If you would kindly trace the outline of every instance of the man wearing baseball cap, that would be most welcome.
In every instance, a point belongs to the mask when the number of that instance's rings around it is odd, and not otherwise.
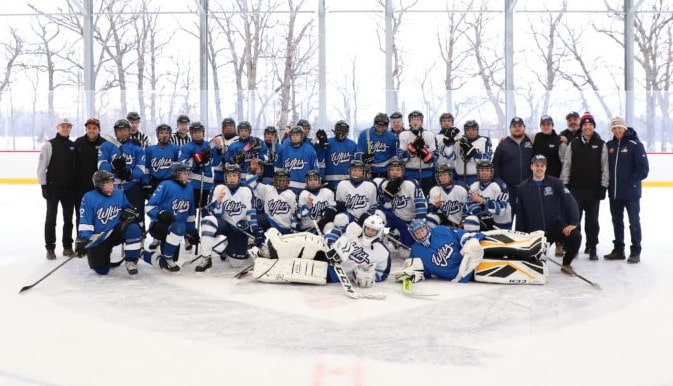
[[[563,130],[560,134],[562,141],[567,144],[571,142],[581,134],[580,127],[580,114],[575,111],[571,111],[566,115],[566,119],[567,129]]]
[[[101,145],[105,140],[100,134],[101,129],[99,120],[95,118],[90,118],[84,123],[85,130],[85,134],[75,140],[75,202],[76,213],[79,213],[78,209],[83,195],[94,188],[92,180],[93,173],[98,170],[98,152]],[[79,215],[76,215],[76,223],[79,228]]]
[[[517,197],[518,202],[516,218],[516,231],[531,232],[544,229],[547,240],[551,243],[561,241],[565,248],[561,271],[570,275],[574,274],[571,264],[577,254],[580,247],[582,237],[579,228],[579,217],[577,204],[573,196],[560,179],[546,174],[547,160],[545,156],[538,154],[531,158],[530,165],[532,176],[524,181],[519,187]]]
[[[38,183],[41,185],[42,195],[46,201],[47,207],[44,229],[46,256],[49,260],[56,259],[55,251],[56,241],[56,224],[59,202],[61,206],[63,217],[63,230],[62,235],[63,255],[67,257],[74,257],[72,232],[73,225],[75,174],[75,145],[69,138],[72,127],[72,123],[66,118],[59,120],[56,129],[57,133],[55,137],[45,142],[40,153],[37,172]]]

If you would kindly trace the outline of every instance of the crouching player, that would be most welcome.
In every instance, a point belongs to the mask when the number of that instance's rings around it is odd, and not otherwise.
[[[163,270],[169,272],[177,272],[181,269],[176,263],[179,253],[180,244],[183,237],[189,241],[191,245],[197,245],[200,240],[195,228],[195,205],[193,189],[190,185],[190,168],[182,162],[175,162],[170,167],[171,179],[161,182],[147,203],[145,210],[151,219],[149,231],[153,238],[160,241],[160,254],[149,251],[144,253],[143,260],[151,264],[158,262],[159,267]]]
[[[137,261],[140,255],[142,231],[137,222],[138,213],[130,203],[122,191],[114,187],[115,175],[102,169],[94,173],[92,177],[93,184],[95,189],[88,192],[83,196],[80,207],[80,217],[76,247],[78,257],[87,254],[89,267],[101,275],[107,275],[110,269],[110,255],[113,247],[123,243],[125,248],[124,260],[127,271],[132,276],[137,274]]]

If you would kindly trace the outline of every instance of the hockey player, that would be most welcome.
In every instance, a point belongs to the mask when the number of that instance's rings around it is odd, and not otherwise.
[[[179,147],[181,147],[192,140],[189,136],[189,125],[191,121],[187,115],[178,115],[176,122],[176,131],[174,135],[172,135],[169,142],[176,145]]]
[[[438,151],[439,155],[435,165],[444,164],[448,165],[452,170],[455,166],[456,155],[454,147],[456,138],[460,131],[457,127],[454,127],[454,116],[450,113],[443,113],[440,117],[440,132],[436,136]]]
[[[265,231],[271,227],[275,228],[282,234],[292,233],[296,230],[298,221],[297,214],[297,196],[289,187],[289,173],[284,170],[276,170],[274,177],[273,185],[268,185],[252,181],[249,185],[253,190],[256,198],[262,201],[263,205],[263,214],[258,215],[258,223],[261,230]]]
[[[358,139],[357,152],[364,164],[371,167],[372,174],[372,178],[385,178],[387,175],[387,166],[388,160],[397,155],[398,140],[396,135],[388,130],[389,118],[385,113],[379,113],[374,117],[374,122],[372,127],[360,132]]]
[[[490,138],[479,135],[479,124],[474,120],[469,120],[464,124],[463,135],[455,142],[454,149],[456,156],[456,174],[453,176],[457,184],[461,184],[465,186],[469,186],[477,180],[477,175],[476,166],[479,161],[490,161],[492,156],[492,147]]]
[[[162,181],[172,178],[171,171],[171,165],[179,159],[180,149],[177,145],[170,143],[171,134],[172,128],[166,124],[161,124],[156,128],[157,144],[149,146],[146,150],[145,158],[146,164],[145,164],[147,173],[143,177],[143,190],[146,198],[149,199],[156,188]]]
[[[383,243],[384,221],[377,215],[371,215],[364,222],[362,228],[356,224],[350,224],[347,232],[334,243],[333,249],[339,257],[335,260],[340,263],[343,270],[352,280],[355,284],[361,287],[371,287],[374,283],[386,280],[389,274],[391,265],[390,253]],[[338,276],[331,264],[328,270],[328,282],[339,282]],[[328,258],[335,255],[328,253]],[[355,238],[350,234],[358,234]]]
[[[408,246],[413,245],[413,240],[408,231],[409,223],[414,219],[421,219],[426,217],[427,211],[427,202],[422,190],[416,181],[404,178],[405,165],[399,158],[393,157],[388,164],[388,179],[381,182],[379,188],[380,192],[379,197],[379,207],[385,215],[386,225],[392,229],[398,230],[402,243]]]
[[[225,184],[219,185],[213,191],[212,200],[208,206],[210,214],[201,219],[202,242],[201,263],[194,269],[198,273],[204,272],[212,267],[211,255],[216,236],[221,235],[226,236],[228,241],[224,253],[224,258],[228,260],[232,267],[237,268],[244,266],[249,261],[247,257],[248,235],[254,236],[256,245],[261,245],[264,239],[263,234],[258,226],[254,192],[249,186],[241,185],[240,172],[240,166],[235,164],[228,164],[225,170]]]
[[[365,218],[372,214],[377,207],[377,186],[372,182],[364,179],[364,165],[362,161],[356,160],[352,160],[349,169],[349,180],[345,180],[340,182],[337,187],[335,196],[337,213],[344,213],[349,216],[349,221],[356,221],[361,225]]]
[[[403,117],[401,113],[397,111],[390,114],[390,128],[392,133],[397,137],[405,130],[403,123]]]
[[[462,227],[463,217],[468,199],[468,195],[467,191],[463,186],[454,184],[453,179],[453,170],[447,164],[439,164],[435,170],[435,178],[437,185],[430,190],[428,201],[428,214],[427,219],[430,226],[444,225],[457,228]]]
[[[334,127],[334,137],[329,138],[323,145],[319,144],[315,146],[319,165],[322,174],[330,189],[335,190],[339,182],[348,178],[348,169],[350,161],[354,159],[357,148],[356,143],[348,137],[349,131],[349,124],[342,120],[338,120]]]
[[[106,275],[110,269],[110,256],[112,248],[117,245],[124,243],[125,251],[124,256],[126,269],[131,276],[138,274],[137,261],[140,255],[142,232],[141,228],[135,223],[138,213],[133,207],[122,191],[114,187],[115,177],[111,172],[100,170],[93,174],[92,179],[95,189],[84,195],[80,206],[80,223],[76,243],[76,251],[79,257],[87,254],[89,267],[100,275]]]
[[[194,121],[190,126],[190,134],[192,141],[183,146],[181,149],[179,161],[184,163],[190,168],[191,172],[190,177],[191,185],[194,190],[195,203],[197,208],[201,208],[205,206],[210,191],[213,185],[213,172],[212,168],[214,153],[211,148],[209,142],[204,139],[205,127],[198,121]]]
[[[154,259],[153,252],[145,252],[143,259],[151,265],[158,260],[158,265],[162,270],[170,272],[177,272],[181,269],[176,263],[179,253],[180,244],[183,237],[189,240],[191,245],[198,245],[199,239],[195,226],[195,205],[193,190],[189,184],[190,169],[184,163],[175,162],[170,167],[171,178],[160,183],[146,205],[146,212],[151,219],[149,233],[157,240],[161,242],[161,254]]]
[[[277,130],[275,126],[267,126],[264,131],[264,142],[269,152],[266,160],[263,165],[264,169],[262,176],[263,178],[263,182],[268,184],[272,182],[274,174],[274,165],[277,158],[279,147]]]
[[[224,154],[226,154],[228,147],[238,139],[236,132],[236,124],[233,118],[224,118],[221,124],[221,134],[220,134],[211,139],[211,147],[213,147],[217,156],[217,162],[213,162],[214,184],[219,184],[224,183],[224,169],[225,163],[223,159]]]
[[[470,197],[467,203],[467,211],[466,215],[473,215],[478,217],[480,224],[479,229],[469,228],[466,229],[473,231],[479,230],[491,230],[495,226],[500,229],[511,229],[512,217],[507,186],[502,180],[493,177],[494,172],[492,163],[487,161],[482,161],[477,164],[478,181],[474,182],[469,188],[469,193]]]
[[[116,176],[115,183],[119,187],[139,214],[137,220],[142,228],[144,228],[144,208],[145,200],[142,188],[142,180],[146,172],[145,165],[145,153],[136,140],[130,138],[130,123],[125,119],[119,119],[114,126],[114,131],[117,143],[106,141],[100,146],[98,158],[98,169],[111,172]]]
[[[238,139],[230,144],[223,158],[222,162],[227,163],[234,163],[241,166],[242,178],[246,180],[250,167],[251,163],[257,164],[265,162],[268,156],[268,150],[264,142],[260,139],[251,135],[251,124],[247,121],[240,121],[237,127],[238,135]]]
[[[284,169],[288,171],[290,175],[290,188],[298,195],[305,186],[305,175],[310,170],[314,170],[319,171],[316,152],[310,144],[304,141],[304,132],[301,126],[296,126],[290,130],[288,144],[281,146],[275,166],[276,170],[280,169]]]
[[[313,221],[316,221],[321,232],[325,232],[325,225],[333,221],[336,214],[334,191],[322,186],[320,174],[315,171],[309,171],[306,176],[306,187],[300,194],[298,198],[299,228],[300,231],[315,231]]]
[[[440,226],[430,229],[425,220],[420,219],[411,221],[409,230],[415,241],[410,252],[410,257],[406,260],[403,270],[395,274],[396,280],[401,281],[408,279],[417,282],[427,278],[437,277],[443,280],[465,283],[471,281],[475,269],[482,259],[485,251],[478,241],[485,237],[480,233],[469,233],[462,229]]]
[[[410,130],[400,133],[399,140],[398,154],[406,164],[405,175],[406,179],[414,179],[418,181],[425,195],[427,195],[434,184],[433,175],[435,161],[437,157],[437,146],[434,133],[423,128],[423,115],[420,111],[414,110],[408,116]]]
[[[137,141],[143,149],[147,148],[150,144],[149,138],[146,134],[139,130],[139,124],[141,117],[137,112],[133,111],[128,113],[126,118],[130,125],[130,139]]]

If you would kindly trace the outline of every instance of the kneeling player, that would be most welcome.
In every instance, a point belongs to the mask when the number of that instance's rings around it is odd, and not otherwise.
[[[128,200],[122,191],[114,187],[115,175],[102,169],[93,174],[92,178],[95,189],[88,192],[83,196],[80,207],[80,222],[76,244],[76,250],[79,257],[87,254],[89,267],[101,275],[106,275],[110,269],[110,255],[113,247],[123,243],[125,247],[124,259],[127,271],[131,275],[137,275],[137,261],[140,255],[142,231],[136,221],[138,214]]]

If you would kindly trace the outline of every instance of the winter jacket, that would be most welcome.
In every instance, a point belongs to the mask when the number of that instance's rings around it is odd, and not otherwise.
[[[573,196],[558,178],[551,176],[546,176],[542,181],[534,182],[532,178],[525,180],[518,188],[516,212],[516,231],[531,232],[538,230],[543,230],[547,233],[551,232],[558,226],[562,228],[568,225],[579,225],[579,213],[577,204]]]
[[[649,166],[646,152],[642,143],[640,142],[634,129],[628,128],[623,138],[619,139],[614,138],[607,142],[609,169],[609,186],[608,195],[610,199],[625,200],[638,200],[641,196],[641,181],[647,177],[649,172]]]
[[[523,181],[531,176],[530,161],[533,156],[533,144],[530,138],[525,134],[523,138],[519,144],[510,137],[505,138],[497,147],[493,157],[494,173],[494,177],[502,179],[508,186],[515,187]]]
[[[597,133],[593,133],[592,137],[587,141],[581,136],[573,141],[566,152],[560,179],[572,190],[579,190],[597,192],[608,187],[609,179],[607,149],[604,142]]]
[[[541,132],[537,133],[534,138],[533,151],[534,155],[540,154],[545,156],[547,159],[547,165],[546,174],[556,177],[560,176],[562,168],[562,163],[567,147],[567,145],[561,141],[561,138],[553,129],[552,132],[548,135]]]
[[[61,188],[72,189],[75,185],[75,144],[68,138],[57,133],[55,137],[44,143],[40,154],[37,173],[39,185],[45,185],[49,188]]]

